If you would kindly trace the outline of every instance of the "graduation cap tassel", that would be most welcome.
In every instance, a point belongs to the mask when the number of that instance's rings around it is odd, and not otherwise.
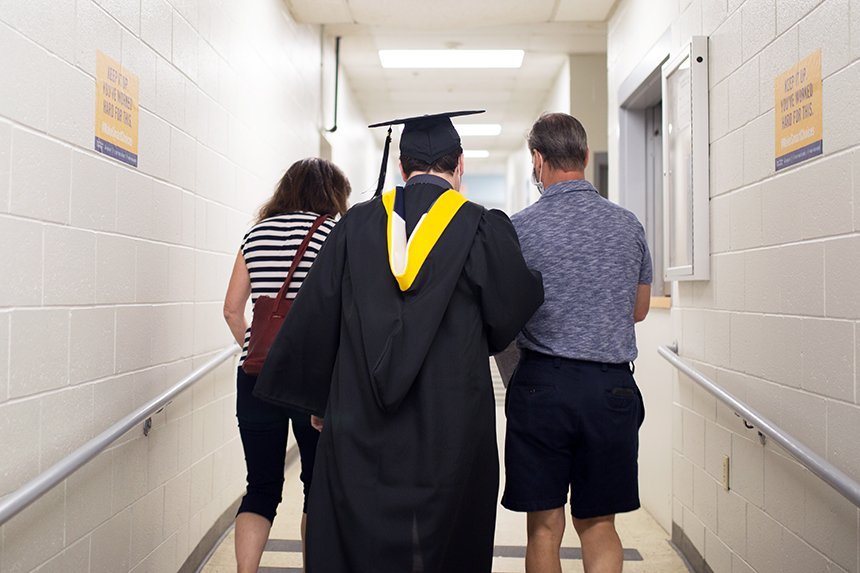
[[[391,140],[392,127],[390,125],[384,145],[384,151],[383,156],[377,188],[374,197],[378,197],[381,195],[385,180]]]

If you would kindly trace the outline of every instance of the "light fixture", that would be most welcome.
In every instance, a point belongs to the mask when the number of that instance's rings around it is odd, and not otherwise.
[[[489,158],[489,150],[464,150],[463,154],[465,158]]]
[[[482,50],[442,49],[440,50],[379,50],[378,54],[383,68],[517,68],[521,67],[524,54],[524,50]]]
[[[496,136],[500,134],[502,129],[500,124],[454,124],[456,129],[460,136]]]

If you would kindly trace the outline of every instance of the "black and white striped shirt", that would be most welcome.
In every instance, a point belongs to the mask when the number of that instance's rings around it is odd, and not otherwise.
[[[250,276],[252,305],[261,294],[275,299],[287,275],[296,253],[318,214],[309,212],[295,212],[266,219],[253,226],[244,237],[242,244],[242,254]],[[315,232],[309,243],[306,251],[295,272],[287,293],[287,299],[294,299],[319,251],[335,224],[333,220],[327,219]],[[250,332],[250,325],[245,334],[243,349],[240,361],[241,366],[247,354]]]

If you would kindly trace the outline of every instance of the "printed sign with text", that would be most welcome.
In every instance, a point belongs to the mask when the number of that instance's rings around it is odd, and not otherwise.
[[[819,49],[776,78],[774,83],[775,97],[775,170],[779,170],[819,155],[823,154],[822,123],[822,101],[821,50]]]
[[[138,163],[138,149],[139,81],[137,76],[125,69],[117,62],[99,51],[97,55],[95,124],[95,150],[101,153],[136,167]]]

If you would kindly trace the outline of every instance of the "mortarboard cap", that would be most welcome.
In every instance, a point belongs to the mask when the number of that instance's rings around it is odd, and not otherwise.
[[[454,117],[484,113],[484,110],[470,110],[449,112],[385,121],[367,126],[371,128],[388,126],[389,128],[384,147],[383,159],[376,193],[377,197],[380,193],[384,184],[391,137],[391,126],[400,124],[404,126],[400,141],[400,155],[420,160],[431,164],[445,155],[456,151],[460,146],[460,138],[450,118]]]

